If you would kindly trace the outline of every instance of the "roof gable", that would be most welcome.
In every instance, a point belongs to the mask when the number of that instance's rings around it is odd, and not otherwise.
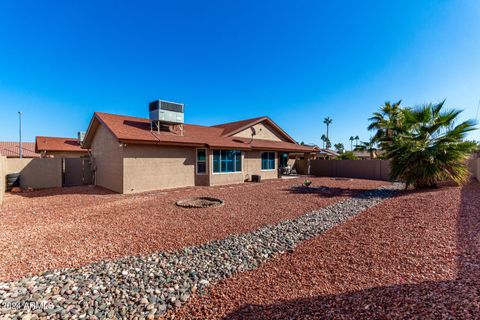
[[[246,137],[241,133],[248,130],[258,124],[262,123],[272,134],[276,136],[281,140],[297,144],[296,141],[291,137],[272,120],[266,116],[262,117],[254,118],[240,121],[221,124],[214,126],[215,127],[224,129],[223,130],[222,136],[233,136]],[[250,138],[252,133],[247,132]]]

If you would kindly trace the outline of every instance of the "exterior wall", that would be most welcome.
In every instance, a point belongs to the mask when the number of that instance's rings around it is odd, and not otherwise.
[[[129,193],[190,186],[195,186],[195,171],[196,149],[192,148],[172,147],[145,145],[128,145],[124,148],[123,157],[123,193]]]
[[[46,152],[42,153],[42,157],[51,158],[73,158],[86,157],[88,156],[88,152],[67,152],[69,151],[61,152],[57,152],[49,151],[51,152]]]
[[[16,173],[20,173],[20,186],[23,188],[31,187],[36,189],[56,187],[62,187],[62,158],[27,158],[23,159],[15,158],[10,158],[6,160],[6,170],[5,174]]]
[[[1,206],[3,201],[6,185],[5,177],[6,173],[6,157],[2,156],[0,156],[0,208]]]
[[[390,162],[386,160],[370,160],[366,161],[354,160],[318,160],[310,160],[310,173],[315,176],[338,177],[359,178],[381,180],[390,180],[389,173],[390,175]]]
[[[213,173],[211,177],[210,178],[210,186],[221,185],[234,184],[243,183],[245,179],[244,177],[244,173],[242,172],[237,172],[235,173]]]
[[[253,126],[253,127],[256,131],[256,135],[254,137],[255,139],[259,139],[277,141],[287,141],[283,136],[279,134],[276,130],[269,125],[261,122]],[[247,129],[242,131],[232,136],[235,136],[233,137],[251,138],[252,136],[252,132],[250,128]]]
[[[275,179],[279,177],[278,170],[278,154],[279,153],[275,152],[275,170],[261,170],[261,155],[262,151],[246,151],[244,159],[244,173],[249,175],[249,180],[251,180],[252,175],[260,175],[262,179]]]
[[[123,168],[123,149],[115,137],[108,130],[104,125],[100,125],[97,129],[91,145],[91,151],[93,158],[93,165],[95,172],[95,181],[96,185],[101,186],[116,192],[123,193],[123,183],[124,179]]]
[[[306,175],[308,174],[308,160],[305,160],[295,159],[293,164],[292,167],[293,168],[296,170],[297,174]],[[289,163],[290,165],[290,162]]]
[[[243,183],[245,180],[245,165],[244,152],[242,152],[242,172],[228,173],[213,173],[213,150],[209,148],[208,153],[208,165],[210,174],[209,175],[209,186],[221,185],[234,184]]]
[[[366,161],[356,160],[313,160],[311,163],[311,174],[318,176],[339,177],[360,178],[382,180],[390,180],[390,161],[386,160],[370,160]],[[480,157],[469,161],[468,167],[474,177],[475,176],[480,182]],[[306,162],[305,160],[296,160],[295,166],[303,168]]]

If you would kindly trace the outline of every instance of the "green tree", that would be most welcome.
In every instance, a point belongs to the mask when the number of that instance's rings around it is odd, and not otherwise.
[[[475,129],[475,121],[471,120],[464,121],[456,125],[461,110],[444,110],[444,101],[437,104],[426,104],[414,109],[408,108],[403,108],[399,111],[401,115],[392,135],[385,135],[380,139],[386,151],[386,157],[391,160],[391,175],[393,179],[401,179],[405,181],[407,186],[412,185],[417,188],[434,187],[439,181],[452,180],[458,184],[463,184],[468,181],[469,175],[467,160],[474,148],[474,143],[464,141],[467,133]]]
[[[401,107],[401,99],[397,102],[392,104],[391,102],[386,101],[377,113],[376,111],[370,119],[369,117],[370,124],[367,129],[371,131],[374,130],[376,131],[374,138],[372,139],[376,142],[380,142],[382,147],[386,144],[390,143],[394,136],[401,132],[402,132],[403,115],[404,115],[403,111]]]
[[[353,151],[353,142],[355,139],[352,135],[349,139],[351,143],[351,149],[349,150]]]
[[[326,149],[330,149],[332,146],[330,139],[327,137],[325,141],[325,145]]]
[[[354,138],[356,142],[355,146],[356,144],[357,146],[359,142],[359,138],[360,139],[358,135],[354,137]]]
[[[322,142],[322,148],[325,148],[325,144],[327,140],[327,138],[325,134],[322,134],[321,138]]]
[[[355,154],[351,151],[347,151],[341,154],[337,157],[334,159],[339,160],[358,160],[359,158],[355,156]]]
[[[338,143],[334,145],[335,148],[338,153],[343,153],[345,149],[343,144],[342,143]]]
[[[378,149],[376,146],[376,144],[373,138],[370,138],[370,140],[366,142],[361,141],[359,145],[356,145],[354,151],[366,151],[370,153],[370,159],[374,159],[377,158],[377,154],[375,153],[379,150]]]
[[[324,118],[324,119],[323,123],[326,124],[326,137],[329,138],[329,128],[330,124],[334,121],[329,117],[328,117]]]

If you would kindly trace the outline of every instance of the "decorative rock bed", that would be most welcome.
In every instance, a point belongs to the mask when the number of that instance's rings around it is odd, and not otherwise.
[[[193,197],[195,198],[191,198],[177,201],[176,204],[178,206],[188,208],[202,208],[215,207],[220,206],[224,204],[224,201],[221,200],[216,198],[210,197]]]
[[[397,183],[388,186],[365,192],[358,196],[344,200],[317,211],[311,212],[296,219],[283,221],[275,225],[269,225],[249,233],[234,235],[227,238],[171,252],[161,252],[143,257],[127,257],[115,260],[89,264],[81,268],[54,270],[39,276],[27,277],[19,281],[0,283],[0,313],[3,317],[35,319],[41,317],[56,319],[88,319],[145,317],[152,319],[165,313],[167,309],[181,306],[194,292],[201,291],[210,284],[231,276],[235,273],[254,269],[275,256],[294,249],[296,244],[320,234],[350,218],[394,195],[402,186]]]

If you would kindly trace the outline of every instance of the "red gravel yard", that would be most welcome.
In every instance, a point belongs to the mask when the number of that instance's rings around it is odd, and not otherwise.
[[[196,187],[128,195],[115,194],[101,188],[83,187],[43,190],[17,195],[6,195],[0,214],[0,281],[16,279],[28,274],[36,274],[50,269],[79,266],[90,262],[129,255],[141,255],[161,250],[169,250],[223,238],[231,234],[247,232],[265,225],[297,217],[309,211],[321,208],[364,190],[379,187],[386,182],[362,180],[341,181],[328,178],[312,178],[313,186],[326,186],[332,188],[329,192],[315,193],[296,192],[291,187],[303,183],[301,179],[283,179],[267,181],[258,184],[248,183],[240,185],[215,187]],[[186,209],[175,206],[177,200],[199,195],[219,198],[225,201],[224,206],[202,209]]]
[[[282,255],[268,262],[261,268],[241,274],[213,286],[207,295],[195,298],[176,313],[176,319],[333,319],[442,319],[480,319],[480,184],[476,182],[463,188],[449,187],[419,192],[409,192],[386,201],[322,235],[300,244],[292,253]]]

